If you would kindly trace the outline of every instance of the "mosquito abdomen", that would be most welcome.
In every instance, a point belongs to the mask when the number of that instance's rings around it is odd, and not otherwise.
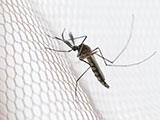
[[[87,59],[89,63],[94,74],[100,83],[104,85],[105,87],[109,88],[109,85],[105,82],[105,78],[99,66],[96,61],[96,60],[93,55],[87,58]]]

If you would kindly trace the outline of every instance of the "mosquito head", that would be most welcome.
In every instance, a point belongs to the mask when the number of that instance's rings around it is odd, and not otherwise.
[[[76,45],[72,47],[73,52],[74,51],[79,50],[79,46],[76,46]]]

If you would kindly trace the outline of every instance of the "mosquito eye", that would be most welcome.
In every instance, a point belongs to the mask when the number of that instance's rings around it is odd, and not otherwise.
[[[77,49],[77,47],[75,46],[71,48],[73,49],[72,50],[76,51]]]

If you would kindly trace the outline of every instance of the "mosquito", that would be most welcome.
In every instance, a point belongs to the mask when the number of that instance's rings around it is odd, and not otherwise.
[[[104,87],[108,88],[110,87],[109,84],[106,83],[105,78],[102,71],[101,70],[94,56],[95,55],[102,58],[106,66],[121,67],[127,67],[137,65],[142,63],[146,61],[152,57],[157,52],[155,52],[146,58],[141,61],[140,61],[136,63],[125,65],[117,65],[113,63],[121,56],[121,55],[125,50],[127,47],[132,35],[134,19],[134,15],[132,15],[132,19],[131,28],[130,34],[127,42],[124,47],[120,52],[115,58],[114,60],[110,60],[104,57],[102,53],[102,52],[99,47],[96,48],[92,50],[88,45],[84,44],[84,43],[87,38],[87,36],[86,35],[78,37],[73,37],[73,35],[70,31],[69,35],[69,39],[65,39],[64,36],[65,28],[63,31],[61,35],[61,38],[57,37],[53,37],[47,34],[47,35],[49,38],[56,39],[65,43],[70,49],[71,50],[57,50],[52,48],[44,47],[47,49],[52,50],[58,52],[65,52],[78,51],[77,58],[78,56],[79,60],[89,65],[89,66],[79,77],[76,81],[75,94],[75,96],[77,96],[77,92],[78,82],[87,71],[91,68],[94,74],[98,80]],[[75,45],[75,40],[82,38],[83,38],[83,40],[80,45]],[[100,54],[96,53],[99,51]]]

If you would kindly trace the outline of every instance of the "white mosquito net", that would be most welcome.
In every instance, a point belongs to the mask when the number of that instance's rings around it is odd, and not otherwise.
[[[159,72],[157,54],[145,63],[134,67],[122,68],[106,67],[101,58],[96,58],[106,78],[106,82],[110,85],[110,89],[107,89],[98,82],[91,70],[85,74],[79,82],[76,100],[75,98],[75,86],[76,80],[85,70],[88,66],[80,62],[76,57],[76,53],[60,53],[45,49],[45,46],[59,50],[66,50],[70,49],[65,44],[54,39],[49,38],[46,34],[60,37],[64,28],[66,28],[65,37],[68,37],[68,32],[71,31],[75,37],[83,35],[88,35],[88,39],[84,42],[93,48],[100,47],[105,57],[112,60],[122,49],[126,43],[129,35],[132,18],[132,14],[135,14],[135,19],[132,37],[130,42],[125,52],[116,62],[116,64],[129,64],[143,59],[155,51],[159,51],[159,39],[160,37],[158,29],[160,27],[159,0],[152,1],[138,0],[134,1],[130,0],[123,1],[111,0],[113,1],[99,0],[43,0],[1,0],[0,3],[0,120],[158,120],[160,117],[160,99],[159,95],[160,91]],[[81,43],[81,39],[74,41],[78,44]]]

